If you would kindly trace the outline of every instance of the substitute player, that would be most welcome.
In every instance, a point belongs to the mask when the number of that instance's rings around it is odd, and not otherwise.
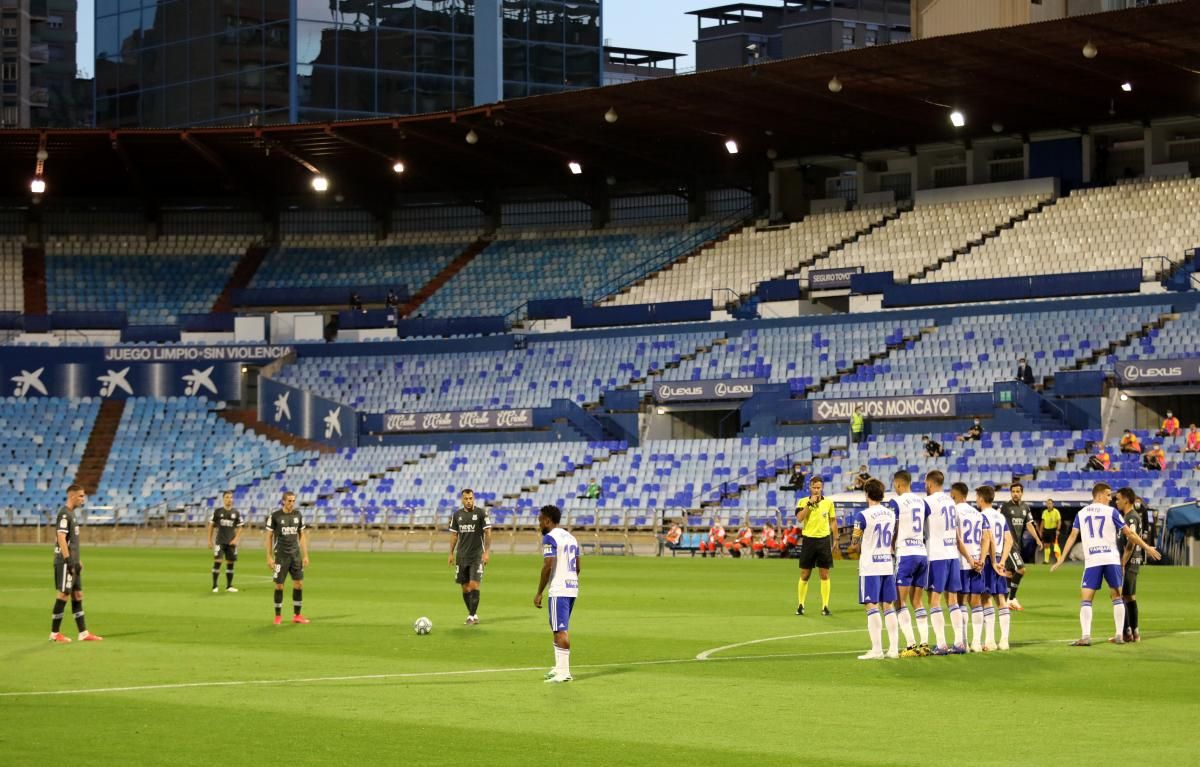
[[[1010,608],[1019,611],[1024,610],[1017,598],[1017,591],[1026,571],[1022,554],[1023,538],[1027,530],[1040,549],[1042,546],[1041,538],[1027,503],[1023,501],[1023,485],[1019,482],[1013,482],[1010,486],[1011,500],[1001,505],[1000,511],[1007,520],[1013,539],[1012,551],[1005,563],[1009,588],[1007,596]]]
[[[71,640],[60,632],[66,601],[70,599],[74,618],[79,632],[78,637],[80,641],[102,641],[103,638],[87,630],[83,605],[82,568],[80,553],[80,530],[75,514],[87,498],[82,486],[73,483],[67,490],[65,504],[57,513],[55,522],[56,538],[54,563],[56,596],[52,613],[52,622],[49,641],[68,644]]]
[[[1082,632],[1080,638],[1071,643],[1074,647],[1091,645],[1092,600],[1102,581],[1107,582],[1112,600],[1114,621],[1116,633],[1111,642],[1124,644],[1123,636],[1125,609],[1122,594],[1123,581],[1116,541],[1117,530],[1121,531],[1127,539],[1143,549],[1152,560],[1162,558],[1157,550],[1142,539],[1139,534],[1127,525],[1120,512],[1108,505],[1111,497],[1111,487],[1105,483],[1097,483],[1093,488],[1093,502],[1079,511],[1075,518],[1068,538],[1051,571],[1057,570],[1071,550],[1077,539],[1081,539],[1085,555],[1085,567],[1081,585],[1080,623]]]
[[[882,482],[873,478],[863,485],[868,507],[854,515],[851,550],[861,552],[859,559],[859,602],[865,606],[871,650],[857,657],[863,661],[899,657],[898,648],[899,641],[896,616],[892,605],[897,596],[894,572],[893,543],[896,526],[894,509],[883,505],[884,489]],[[886,657],[882,647],[882,631],[885,625],[888,635],[889,647]],[[879,617],[881,604],[885,615]]]
[[[923,604],[923,595],[928,583],[928,552],[925,540],[925,532],[930,510],[924,498],[911,491],[911,473],[901,470],[893,474],[893,489],[898,496],[890,502],[897,519],[895,551],[898,557],[896,580],[899,598],[896,604],[900,628],[906,640],[906,648],[900,657],[914,657],[931,655],[928,643],[928,620]],[[915,614],[919,639],[919,646],[913,632],[913,618],[905,605],[911,605]]]
[[[294,509],[296,494],[292,492],[285,492],[282,497],[282,506],[269,516],[266,526],[266,541],[267,563],[273,574],[274,586],[274,624],[279,625],[283,622],[281,617],[284,581],[290,576],[292,580],[293,615],[292,622],[296,624],[306,624],[310,622],[302,613],[304,570],[309,564],[307,528],[299,511]]]
[[[451,538],[448,564],[456,567],[456,583],[461,584],[463,600],[468,612],[464,625],[476,625],[479,621],[477,613],[480,601],[480,588],[485,566],[490,559],[491,531],[490,517],[487,509],[476,507],[473,490],[464,488],[461,492],[462,506],[454,512],[450,525]]]
[[[233,492],[225,491],[222,496],[222,506],[215,511],[207,526],[208,538],[208,546],[213,552],[212,579],[212,592],[217,594],[221,560],[224,559],[226,570],[226,592],[235,593],[239,590],[233,587],[234,570],[237,557],[237,547],[243,532],[243,520],[240,512],[233,508]],[[214,543],[214,528],[216,533],[216,539]]]
[[[798,585],[798,606],[795,615],[804,616],[809,579],[813,568],[818,568],[821,585],[822,615],[831,616],[829,607],[831,586],[828,573],[833,566],[833,544],[837,541],[838,532],[835,508],[832,500],[823,497],[823,478],[814,475],[809,482],[810,495],[798,501],[795,514],[797,521],[803,526],[799,556],[800,579]]]
[[[1123,578],[1122,595],[1126,610],[1126,618],[1123,638],[1127,642],[1140,642],[1139,611],[1137,600],[1137,578],[1141,566],[1145,561],[1145,551],[1122,538],[1122,560]],[[1115,504],[1129,528],[1141,535],[1145,522],[1144,518],[1137,508],[1137,496],[1131,488],[1125,487],[1116,492]]]
[[[926,502],[930,510],[928,529],[929,579],[927,586],[929,601],[929,616],[935,639],[934,655],[948,655],[954,652],[952,648],[962,645],[962,624],[958,601],[958,593],[961,589],[960,566],[959,558],[967,553],[959,530],[957,505],[953,497],[944,491],[944,474],[934,469],[925,476]],[[949,603],[954,640],[952,645],[947,643],[942,598]]]
[[[1061,551],[1059,544],[1059,533],[1062,521],[1061,514],[1054,504],[1053,498],[1046,498],[1044,502],[1044,510],[1041,517],[1040,530],[1040,535],[1042,542],[1042,550],[1045,564],[1049,564],[1052,552],[1057,559]]]
[[[548,586],[549,608],[548,612],[553,639],[555,659],[555,667],[544,676],[547,683],[560,683],[572,681],[570,670],[570,653],[569,622],[579,590],[580,554],[578,543],[572,535],[558,526],[561,520],[561,511],[556,506],[546,505],[539,510],[539,528],[542,534],[543,563],[537,592],[534,599],[534,606],[540,609]]]
[[[969,644],[972,652],[982,652],[983,620],[982,594],[985,588],[984,566],[991,539],[991,533],[980,511],[966,502],[968,487],[965,483],[957,482],[951,486],[951,497],[956,501],[960,533],[966,550],[961,562],[960,581],[960,611],[964,626],[964,640],[967,639],[967,622],[968,616],[972,635]],[[956,648],[956,653],[962,653],[967,648]]]
[[[976,489],[976,501],[991,534],[990,555],[984,570],[986,583],[991,583],[986,589],[982,600],[984,607],[984,651],[1009,650],[1010,614],[1008,595],[1010,586],[1006,574],[1006,563],[1010,562],[1014,536],[1002,511],[993,507],[995,492],[991,486],[984,485]],[[1000,640],[998,646],[994,639],[996,621],[1000,626]]]

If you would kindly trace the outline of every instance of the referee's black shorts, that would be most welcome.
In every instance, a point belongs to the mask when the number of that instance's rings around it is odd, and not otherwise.
[[[829,569],[833,567],[833,562],[831,536],[827,535],[819,538],[802,536],[799,555],[799,568],[803,570],[810,570],[814,568]]]

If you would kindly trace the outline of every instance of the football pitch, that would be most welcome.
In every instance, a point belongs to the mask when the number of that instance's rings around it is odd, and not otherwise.
[[[237,570],[238,594],[211,594],[207,550],[85,548],[86,608],[89,627],[107,641],[54,646],[46,640],[53,597],[49,548],[0,547],[0,758],[3,764],[294,764],[818,764],[829,765],[1198,764],[1194,730],[1200,695],[1196,665],[1200,643],[1200,569],[1144,568],[1139,580],[1143,643],[1127,646],[1067,647],[1078,634],[1078,564],[1054,573],[1033,565],[1020,593],[1027,611],[1013,614],[1011,652],[866,662],[855,659],[868,645],[853,562],[836,563],[831,617],[822,617],[814,572],[807,617],[795,617],[796,562],[588,557],[583,560],[581,594],[571,626],[574,683],[547,686],[541,676],[553,663],[546,613],[531,606],[541,561],[535,556],[496,555],[484,577],[479,626],[463,626],[465,609],[444,555],[314,552],[305,582],[306,625],[272,626],[271,584],[261,550],[245,550]],[[1113,629],[1108,600],[1097,595],[1093,632],[1103,637]],[[410,624],[424,614],[435,624],[430,636],[415,636]],[[68,609],[63,633],[76,635]]]

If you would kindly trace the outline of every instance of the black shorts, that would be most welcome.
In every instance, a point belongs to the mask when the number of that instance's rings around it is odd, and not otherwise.
[[[273,581],[277,584],[282,584],[289,575],[293,581],[303,581],[304,577],[303,562],[301,557],[285,556],[275,559],[275,567],[273,575]]]
[[[54,565],[55,574],[54,578],[56,591],[60,593],[68,593],[82,591],[81,564],[56,559]]]
[[[213,554],[214,560],[219,560],[223,559],[228,562],[235,562],[237,559],[237,546],[232,544],[216,544],[213,548]]]
[[[806,537],[802,536],[800,545],[799,558],[799,568],[803,570],[810,570],[814,568],[829,569],[833,567],[832,545],[830,536],[819,538]]]
[[[484,565],[481,561],[464,565],[457,565],[456,572],[455,582],[464,585],[470,582],[481,582],[484,575]]]
[[[1014,550],[1010,552],[1008,559],[1005,565],[1006,569],[1014,573],[1023,568],[1024,568],[1025,564],[1021,555],[1015,548]]]
[[[1043,543],[1048,546],[1052,546],[1057,543],[1058,533],[1058,529],[1043,529],[1041,538]]]
[[[1134,567],[1126,567],[1124,575],[1124,579],[1122,589],[1122,596],[1126,599],[1137,595],[1137,578],[1140,567],[1136,566]]]

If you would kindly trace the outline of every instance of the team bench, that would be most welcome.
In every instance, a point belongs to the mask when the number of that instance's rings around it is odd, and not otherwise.
[[[615,555],[624,556],[628,553],[628,548],[626,544],[622,542],[581,542],[580,547],[581,551],[585,553],[604,555]]]

